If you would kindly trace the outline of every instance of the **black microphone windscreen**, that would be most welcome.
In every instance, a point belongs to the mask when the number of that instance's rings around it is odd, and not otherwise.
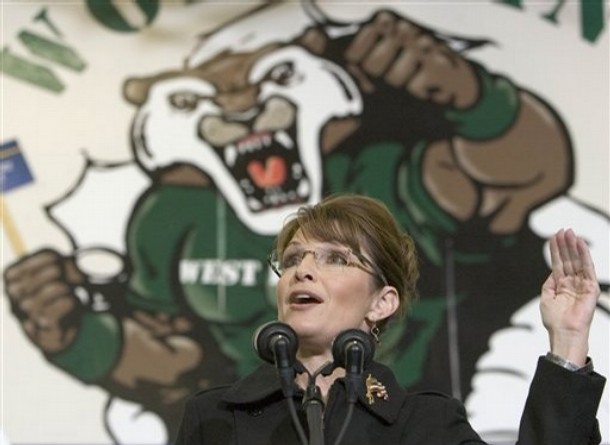
[[[362,352],[363,368],[366,368],[374,356],[375,348],[375,344],[372,336],[359,329],[350,329],[340,333],[333,341],[332,350],[335,365],[347,368],[346,358],[348,349],[354,346],[360,348]]]
[[[283,339],[286,343],[290,360],[294,363],[298,346],[298,339],[295,331],[287,324],[277,321],[271,321],[259,327],[253,335],[253,345],[260,358],[270,363],[275,364],[275,358],[274,349],[276,341]]]

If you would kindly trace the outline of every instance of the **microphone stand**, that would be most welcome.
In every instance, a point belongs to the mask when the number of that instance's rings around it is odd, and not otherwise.
[[[258,328],[253,337],[253,346],[261,358],[266,361],[275,365],[284,398],[288,407],[289,413],[291,418],[301,445],[307,445],[307,438],[298,417],[293,397],[294,395],[294,387],[296,351],[298,347],[298,339],[295,332],[289,325],[277,321],[273,321],[265,324]]]
[[[279,338],[274,345],[274,349],[275,361],[280,379],[282,390],[285,400],[288,405],[290,415],[300,441],[302,445],[307,445],[306,437],[297,415],[296,409],[293,398],[294,392],[294,388],[293,384],[298,361],[293,365],[291,364],[287,354],[287,348],[288,344],[285,338]]]
[[[358,399],[358,387],[362,384],[363,352],[357,343],[354,342],[353,346],[347,348],[346,355],[346,380],[347,394],[348,410],[339,433],[333,445],[339,445],[343,438],[346,432],[354,411],[354,406]]]
[[[323,409],[324,407],[319,387],[311,383],[308,385],[303,402],[303,406],[305,410],[309,429],[309,445],[324,445],[323,424]]]
[[[297,360],[295,367],[298,372],[306,372],[308,375],[308,383],[303,401],[303,407],[306,414],[309,431],[309,445],[324,445],[324,432],[323,415],[324,405],[319,387],[315,384],[315,380],[318,375],[328,375],[332,372],[334,365],[332,362],[328,362],[321,367],[312,374]]]
[[[288,405],[290,415],[300,441],[302,445],[308,445],[307,438],[297,414],[293,398],[294,392],[294,380],[296,373],[307,373],[308,381],[302,405],[307,417],[307,421],[309,428],[309,445],[324,445],[324,427],[323,416],[324,406],[320,389],[314,382],[319,374],[326,376],[330,375],[335,367],[342,366],[346,371],[346,376],[348,411],[334,445],[339,445],[344,436],[353,413],[355,404],[358,398],[358,389],[362,384],[362,373],[366,363],[371,359],[374,353],[374,343],[369,335],[358,329],[352,329],[342,332],[333,342],[332,350],[333,360],[326,363],[312,374],[296,358],[296,352],[298,348],[298,339],[293,329],[285,323],[274,321],[261,326],[254,335],[253,340],[254,346],[259,355],[263,360],[275,364],[279,377],[283,395]]]
[[[371,336],[357,329],[352,329],[344,331],[335,338],[332,350],[335,365],[344,367],[346,372],[345,378],[347,393],[348,410],[338,435],[333,445],[339,445],[343,438],[346,432],[354,411],[354,407],[358,399],[358,392],[362,385],[362,375],[366,364],[370,361],[374,354],[374,345]]]

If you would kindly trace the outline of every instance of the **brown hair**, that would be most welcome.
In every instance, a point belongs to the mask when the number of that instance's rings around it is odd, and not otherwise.
[[[413,240],[401,227],[383,202],[363,195],[337,194],[326,197],[318,204],[301,208],[284,226],[276,238],[275,248],[280,255],[299,229],[305,237],[327,242],[337,242],[348,246],[355,252],[361,253],[362,246],[372,261],[382,272],[390,285],[397,289],[400,303],[399,314],[403,315],[417,296],[416,284],[419,274],[417,254]],[[378,288],[383,285],[381,278],[376,278]],[[382,322],[379,327],[381,328],[386,324]]]

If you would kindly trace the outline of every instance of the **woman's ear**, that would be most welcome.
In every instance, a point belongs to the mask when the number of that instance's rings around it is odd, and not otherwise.
[[[377,294],[374,298],[367,316],[368,319],[377,321],[385,319],[390,317],[398,310],[400,303],[399,295],[395,287],[391,286],[384,286]]]

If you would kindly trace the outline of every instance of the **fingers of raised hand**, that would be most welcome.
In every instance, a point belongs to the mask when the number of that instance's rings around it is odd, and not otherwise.
[[[565,230],[561,229],[556,235],[551,238],[550,242],[552,269],[556,278],[568,276],[580,277],[595,280],[596,278],[593,261],[588,247],[585,241],[577,236],[571,229]]]
[[[589,296],[586,300],[594,305],[600,293],[600,289],[590,251],[585,241],[577,236],[572,230],[562,230],[551,238],[550,243],[552,266],[552,274],[554,285],[554,296],[562,295],[579,298]]]
[[[598,284],[598,282],[592,255],[590,250],[587,244],[584,239],[578,238],[576,246],[580,259],[580,263],[584,277],[590,279],[594,281]]]

